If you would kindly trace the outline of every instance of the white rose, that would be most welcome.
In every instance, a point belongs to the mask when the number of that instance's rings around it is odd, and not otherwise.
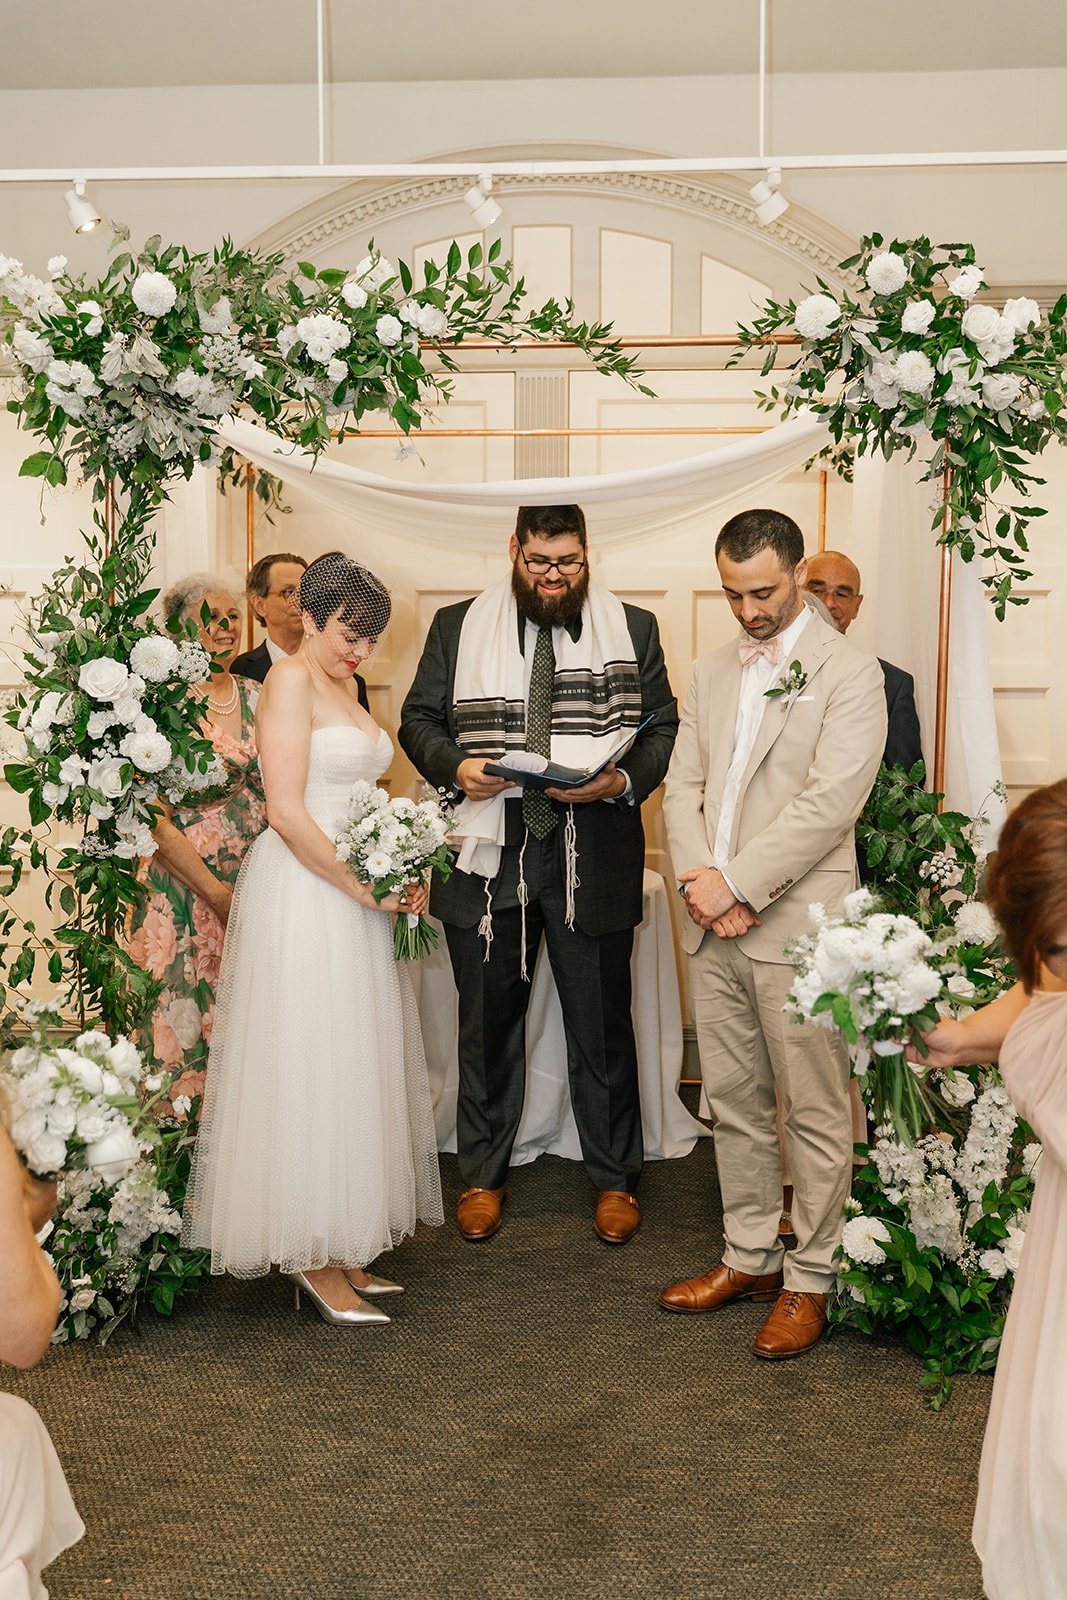
[[[365,257],[355,269],[353,276],[369,292],[376,292],[387,282],[397,276],[397,269],[389,259],[379,255],[375,257]]]
[[[87,1106],[80,1111],[77,1118],[77,1136],[87,1144],[98,1141],[104,1137],[111,1126],[111,1120],[98,1108]]]
[[[102,307],[94,300],[87,300],[78,303],[76,309],[79,316],[87,318],[82,332],[91,337],[95,336],[101,332],[103,327]]]
[[[70,1310],[75,1311],[86,1310],[92,1306],[96,1297],[96,1291],[90,1288],[83,1288],[75,1291],[70,1301]]]
[[[941,1090],[942,1097],[949,1105],[958,1108],[965,1106],[975,1099],[976,1091],[973,1083],[963,1072],[950,1071],[943,1075]]]
[[[58,1172],[62,1167],[66,1157],[66,1141],[55,1133],[43,1132],[22,1151],[32,1172],[42,1175]]]
[[[379,879],[385,876],[390,872],[392,864],[390,857],[382,851],[373,851],[368,854],[365,863],[366,870],[371,879]]]
[[[396,317],[387,314],[378,318],[375,327],[376,335],[380,343],[387,348],[396,345],[403,336],[403,326]]]
[[[1008,1273],[1008,1263],[1002,1250],[990,1249],[979,1255],[978,1267],[994,1279],[1002,1279]]]
[[[90,713],[87,724],[87,734],[94,740],[102,737],[114,721],[113,711],[101,711]]]
[[[410,326],[418,326],[420,317],[420,306],[414,299],[408,298],[401,303],[397,310],[397,315],[402,322]]]
[[[914,394],[925,395],[932,387],[935,376],[935,369],[927,357],[921,351],[905,351],[898,358],[895,364],[895,380],[900,389]]]
[[[130,664],[134,671],[148,682],[158,683],[167,679],[177,668],[179,657],[177,643],[161,635],[142,638],[133,646],[130,655]]]
[[[165,314],[170,311],[176,302],[177,290],[172,281],[163,273],[151,271],[141,273],[132,286],[131,296],[137,308],[146,316],[157,317]]]
[[[1017,333],[1024,333],[1041,321],[1041,310],[1039,304],[1030,297],[1011,298],[1004,304],[1003,315]]]
[[[807,339],[816,339],[822,337],[840,316],[840,305],[831,295],[819,293],[808,296],[798,304],[795,319],[796,330],[801,337]]]
[[[197,308],[200,327],[206,335],[224,335],[233,330],[233,318],[230,300],[225,296],[221,296],[210,311],[199,303]]]
[[[867,267],[865,275],[867,283],[873,292],[879,295],[887,295],[897,292],[907,282],[909,274],[905,263],[900,255],[890,252],[882,252],[872,258]]]
[[[95,1171],[103,1182],[110,1186],[118,1183],[136,1162],[140,1154],[140,1146],[129,1125],[123,1124],[114,1127],[101,1138],[88,1145],[85,1150],[85,1159],[88,1166]]]
[[[367,290],[353,277],[349,277],[344,282],[340,291],[342,298],[349,307],[355,310],[361,309],[366,305],[368,298]]]
[[[283,357],[287,357],[295,344],[300,340],[295,324],[287,324],[279,329],[276,342],[279,352]]]
[[[902,314],[901,327],[903,332],[911,334],[922,334],[927,331],[936,315],[936,307],[932,301],[924,299],[908,303]]]
[[[1014,1224],[1009,1224],[1007,1236],[1003,1243],[1002,1248],[1006,1265],[1010,1271],[1017,1272],[1020,1266],[1022,1252],[1026,1237],[1026,1230]]]
[[[113,704],[112,720],[127,727],[132,727],[138,722],[142,715],[142,708],[140,700],[127,693],[119,697]]]
[[[128,686],[129,670],[123,663],[104,656],[85,663],[80,667],[78,682],[79,688],[96,700],[115,701]]]
[[[94,761],[89,767],[86,777],[87,786],[112,800],[120,798],[128,786],[128,780],[123,777],[123,768],[126,764],[119,757],[109,756]]]
[[[305,341],[305,348],[308,355],[312,360],[322,364],[329,362],[333,358],[334,346],[329,340],[311,337]]]
[[[316,314],[300,318],[296,325],[297,336],[305,342],[310,351],[312,343],[328,352],[326,356],[318,356],[314,359],[328,359],[335,352],[345,348],[351,342],[351,332],[345,323],[340,320],[324,314]]]
[[[999,412],[1010,407],[1018,397],[1021,387],[1020,379],[1013,374],[999,373],[991,373],[982,381],[982,397],[987,407],[991,410]]]
[[[36,372],[45,371],[54,360],[52,348],[42,335],[33,332],[25,323],[16,324],[12,337],[12,346],[17,360],[23,365],[28,366]]]
[[[1001,316],[994,307],[984,304],[970,305],[962,317],[961,326],[964,335],[977,343],[988,340],[994,337]]]
[[[425,305],[420,308],[418,323],[419,328],[423,335],[431,339],[440,339],[447,335],[449,328],[448,320],[445,312],[433,305]]]
[[[330,359],[327,365],[327,376],[331,384],[338,385],[348,377],[348,365],[340,359]]]
[[[65,255],[59,254],[49,259],[48,264],[48,270],[51,277],[56,277],[63,273],[66,268],[68,263],[68,259]]]
[[[965,300],[970,300],[982,285],[984,281],[983,271],[977,264],[972,264],[961,269],[949,286],[952,293]]]
[[[140,1053],[130,1040],[119,1034],[108,1052],[108,1060],[113,1071],[124,1083],[134,1084],[141,1078],[142,1064]]]

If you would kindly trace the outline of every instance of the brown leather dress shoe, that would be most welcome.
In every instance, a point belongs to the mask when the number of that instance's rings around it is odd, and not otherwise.
[[[456,1219],[459,1230],[464,1237],[472,1242],[490,1238],[500,1228],[502,1207],[505,1195],[505,1188],[489,1189],[469,1186],[462,1194],[457,1206]]]
[[[659,1296],[659,1304],[669,1311],[692,1313],[712,1311],[733,1300],[746,1299],[757,1301],[768,1301],[776,1297],[782,1286],[782,1271],[765,1275],[750,1275],[720,1264],[703,1275],[668,1286]]]
[[[827,1298],[825,1294],[782,1289],[774,1308],[754,1342],[755,1355],[765,1359],[788,1359],[804,1353],[820,1340],[827,1327]]]
[[[641,1219],[640,1209],[636,1196],[631,1193],[620,1191],[604,1191],[599,1193],[594,1222],[594,1231],[601,1240],[610,1244],[620,1245],[626,1243],[638,1229]]]

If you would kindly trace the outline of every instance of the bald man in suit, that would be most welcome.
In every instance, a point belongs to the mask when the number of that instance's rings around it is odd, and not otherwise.
[[[820,901],[833,916],[857,883],[854,826],[877,773],[887,734],[881,667],[805,605],[800,591],[806,576],[802,531],[778,511],[754,510],[731,519],[718,536],[716,558],[726,599],[742,627],[741,637],[697,662],[668,776],[664,809],[672,860],[688,905],[684,931],[703,1080],[712,1112],[725,1235],[721,1262],[708,1272],[665,1288],[659,1300],[671,1312],[710,1312],[740,1298],[775,1302],[753,1348],[766,1360],[801,1355],[822,1337],[851,1174],[852,1141],[847,1050],[840,1036],[793,1020],[783,1011],[794,973],[785,951],[809,926],[808,903]],[[794,1246],[787,1250],[779,1234],[781,1171],[775,1109],[776,1087],[782,1100],[784,1139],[794,1181]]]

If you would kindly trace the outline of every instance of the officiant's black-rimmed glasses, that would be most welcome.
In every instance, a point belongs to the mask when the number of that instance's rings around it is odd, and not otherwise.
[[[543,576],[555,568],[561,577],[575,576],[583,570],[587,563],[583,558],[574,556],[553,560],[545,556],[535,554],[528,558],[520,545],[519,554],[527,570],[537,576]]]

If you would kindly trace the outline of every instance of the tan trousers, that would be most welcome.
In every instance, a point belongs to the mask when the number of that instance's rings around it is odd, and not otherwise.
[[[724,1264],[757,1276],[783,1268],[786,1288],[826,1293],[836,1279],[832,1256],[839,1242],[852,1168],[852,1132],[847,1051],[839,1035],[793,1021],[783,1008],[794,975],[790,965],[753,961],[742,952],[743,940],[721,940],[709,932],[688,963],[703,1081],[714,1124],[716,1162],[724,1210]],[[782,1200],[782,1168],[776,1122],[776,1089],[780,1098],[785,1151],[794,1189],[792,1215],[797,1247],[785,1253],[777,1232]]]

